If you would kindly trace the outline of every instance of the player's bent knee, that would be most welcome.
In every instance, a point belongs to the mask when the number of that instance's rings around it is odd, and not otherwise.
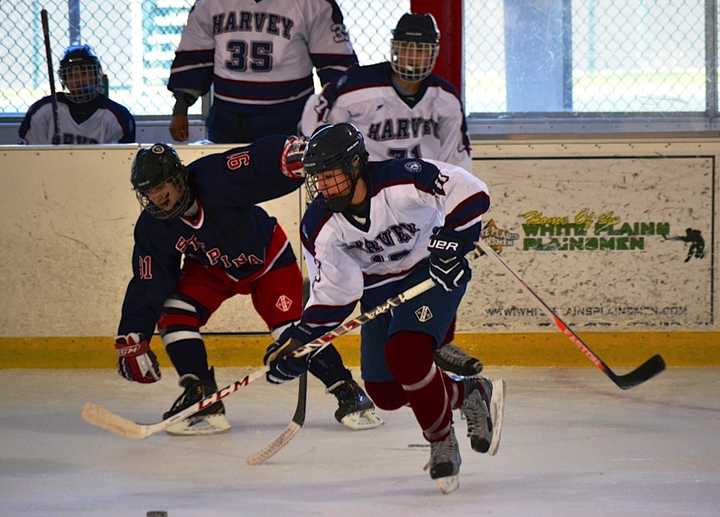
[[[406,395],[402,387],[399,383],[393,381],[389,382],[382,382],[364,381],[366,391],[377,407],[384,410],[395,410],[407,404],[407,400]]]

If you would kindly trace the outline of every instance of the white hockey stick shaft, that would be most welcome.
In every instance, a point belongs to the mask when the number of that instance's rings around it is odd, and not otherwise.
[[[82,418],[90,424],[129,439],[143,439],[162,431],[174,424],[208,407],[214,403],[231,395],[259,378],[264,376],[267,370],[263,368],[255,371],[210,395],[202,400],[163,421],[152,424],[143,424],[135,422],[115,414],[100,405],[90,402],[85,404],[81,413]],[[339,327],[326,333],[315,340],[299,347],[291,352],[295,357],[301,357],[326,346],[335,338],[345,334],[397,306],[416,297],[437,285],[429,278],[389,299],[382,304],[346,322]],[[474,252],[471,261],[482,255],[476,242]],[[275,357],[284,350],[280,349],[276,353]]]

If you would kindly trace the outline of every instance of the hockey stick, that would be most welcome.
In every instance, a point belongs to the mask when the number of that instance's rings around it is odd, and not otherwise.
[[[265,369],[259,369],[210,395],[204,399],[160,422],[152,424],[143,424],[135,422],[115,414],[102,406],[88,401],[83,407],[81,414],[82,418],[90,424],[129,439],[143,439],[166,429],[174,424],[183,420],[206,408],[216,402],[236,392],[243,387],[265,375]]]
[[[152,424],[143,424],[135,422],[115,414],[102,406],[91,402],[85,404],[81,413],[82,418],[90,424],[129,439],[143,439],[162,431],[182,420],[189,417],[216,402],[236,392],[243,387],[264,376],[267,370],[263,368],[251,373],[165,420]],[[397,306],[421,294],[435,286],[434,281],[429,278],[399,294],[371,310],[362,314],[331,331],[289,353],[297,357],[301,357],[326,346],[335,338],[341,336]],[[299,403],[296,413],[304,417],[304,404]],[[269,362],[286,349],[280,349],[267,360]],[[476,247],[474,257],[481,256]]]
[[[500,255],[494,251],[490,245],[481,240],[478,245],[483,252],[498,261],[533,298],[537,301],[547,316],[566,337],[581,350],[586,357],[614,383],[623,390],[629,389],[650,379],[663,371],[666,366],[662,357],[658,354],[653,356],[634,370],[624,375],[616,375],[585,343],[522,279],[518,274],[514,272]]]
[[[53,132],[52,144],[57,146],[60,142],[60,139],[58,121],[58,107],[54,79],[53,64],[49,34],[49,29],[48,14],[46,9],[41,9],[41,23],[42,27],[48,73],[48,77],[51,94],[51,100],[53,120]]]
[[[307,396],[307,373],[303,373],[299,379],[298,398],[295,412],[287,428],[276,438],[266,446],[246,459],[246,462],[251,465],[257,465],[263,463],[278,452],[288,444],[300,430],[304,424],[306,412]]]

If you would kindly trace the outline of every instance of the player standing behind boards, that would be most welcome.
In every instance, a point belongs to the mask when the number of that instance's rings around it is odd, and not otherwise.
[[[102,70],[100,62],[92,48],[87,45],[73,45],[67,48],[60,62],[58,73],[62,85],[65,91],[57,93],[59,144],[81,144],[130,143],[135,142],[135,122],[133,117],[124,106],[111,100],[102,93]],[[51,96],[46,96],[33,104],[29,109],[19,129],[20,144],[53,144],[53,120]]]
[[[299,323],[288,328],[267,350],[264,361],[274,370],[301,372],[314,362],[313,354],[296,358],[287,352],[338,326],[351,312],[359,299],[363,313],[430,277],[439,285],[361,326],[361,369],[366,389],[379,408],[392,411],[409,404],[427,441],[431,443],[430,475],[445,493],[456,490],[461,460],[452,424],[452,409],[460,409],[467,421],[467,431],[473,450],[495,454],[500,440],[505,383],[478,376],[455,381],[435,365],[432,351],[443,341],[472,274],[465,254],[472,249],[481,232],[481,217],[490,207],[486,185],[464,169],[442,162],[413,159],[368,162],[362,134],[351,124],[341,123],[320,128],[310,138],[303,158],[307,189],[316,196],[301,221],[301,237],[311,280],[310,298]]]
[[[313,91],[312,71],[314,66],[323,85],[337,78],[350,67],[357,64],[340,8],[334,0],[197,0],[191,11],[172,65],[168,86],[176,99],[169,131],[175,140],[184,141],[188,138],[187,108],[213,86],[214,98],[207,123],[209,140],[220,143],[251,142],[262,136],[278,133],[296,133],[305,102]]]
[[[160,379],[158,363],[149,343],[156,325],[185,391],[164,415],[166,419],[217,390],[213,369],[209,367],[205,346],[199,330],[225,300],[237,294],[250,295],[255,308],[276,339],[291,324],[300,319],[302,308],[302,276],[293,251],[278,221],[255,204],[280,197],[298,188],[303,180],[301,157],[305,140],[277,135],[261,139],[252,145],[206,156],[184,166],[173,148],[163,143],[138,150],[132,166],[131,182],[143,209],[134,229],[133,274],[125,295],[116,343],[119,373],[128,380],[150,384]],[[309,368],[338,400],[337,418],[350,428],[369,428],[380,424],[372,403],[344,366],[336,349],[330,346],[311,362]],[[169,428],[170,434],[212,434],[230,429],[222,401]],[[279,380],[269,375],[268,381],[278,383],[290,378],[276,370]]]
[[[364,135],[370,160],[375,161],[397,158],[420,158],[444,161],[471,171],[470,146],[462,104],[455,89],[450,83],[431,73],[438,55],[440,36],[434,17],[430,14],[417,14],[405,13],[398,22],[391,41],[390,61],[351,69],[335,83],[329,84],[321,94],[312,96],[305,106],[301,124],[302,133],[309,135],[320,125],[327,123],[349,122],[356,126]],[[451,342],[454,336],[454,321],[447,337],[447,343],[436,351],[436,361],[443,369],[465,376],[479,374],[483,364],[477,359],[469,356]]]

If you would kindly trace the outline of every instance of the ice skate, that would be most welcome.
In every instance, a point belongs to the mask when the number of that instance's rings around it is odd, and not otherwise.
[[[327,390],[337,398],[339,407],[335,412],[335,418],[341,423],[351,429],[356,430],[360,430],[371,429],[383,424],[383,420],[377,413],[374,404],[359,385],[352,379],[348,381],[340,381],[332,386]]]
[[[438,442],[431,442],[431,450],[430,459],[423,469],[429,471],[430,477],[435,480],[441,491],[445,494],[455,491],[459,486],[459,471],[462,460],[460,456],[458,443],[453,429],[451,426],[449,435],[443,440]]]
[[[231,426],[225,415],[225,409],[222,402],[216,402],[207,408],[169,427],[166,432],[172,435],[198,435],[222,433],[229,430]],[[162,418],[166,419],[201,400],[218,390],[214,375],[214,371],[211,367],[209,381],[200,381],[195,374],[184,374],[179,381],[179,385],[185,390],[175,402],[169,411],[165,412]]]
[[[492,381],[483,377],[467,378],[463,380],[465,393],[461,411],[467,422],[467,434],[470,439],[473,450],[491,455],[495,455],[499,446],[502,430],[504,406],[504,381],[500,379]]]
[[[443,345],[434,352],[434,359],[437,366],[446,371],[464,377],[477,375],[482,371],[483,367],[482,363],[477,359],[467,354],[460,348],[451,342]]]

